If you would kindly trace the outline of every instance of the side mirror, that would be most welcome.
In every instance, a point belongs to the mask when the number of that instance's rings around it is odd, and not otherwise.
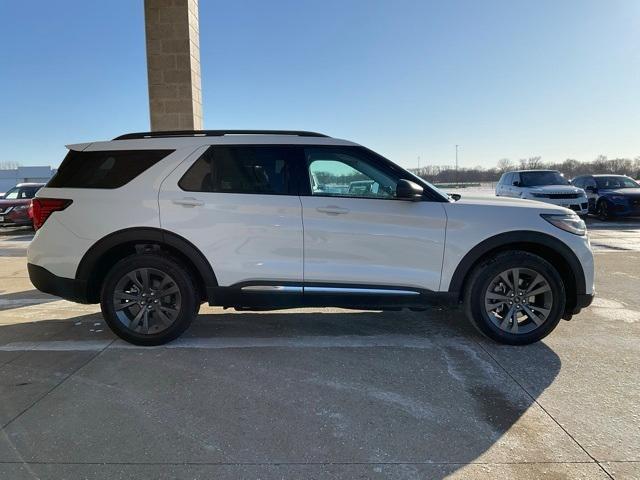
[[[448,193],[448,196],[455,201],[457,201],[461,199],[461,194],[453,193]]]
[[[520,181],[513,181],[513,186],[520,187],[521,185]]]
[[[411,181],[404,179],[400,179],[397,184],[396,189],[396,198],[404,200],[419,201],[422,199],[423,193],[423,188],[419,185]]]

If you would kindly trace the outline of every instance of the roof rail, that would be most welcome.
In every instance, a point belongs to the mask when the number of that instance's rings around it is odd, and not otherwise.
[[[120,135],[112,140],[123,140],[153,138],[178,137],[195,137],[199,136],[206,137],[233,135],[287,135],[305,137],[329,137],[320,133],[305,131],[281,130],[176,130],[174,131],[165,131],[143,132],[131,133]]]

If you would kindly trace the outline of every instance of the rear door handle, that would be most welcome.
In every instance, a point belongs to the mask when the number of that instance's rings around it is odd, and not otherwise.
[[[349,212],[349,209],[337,206],[328,206],[324,207],[319,207],[315,209],[319,212],[328,214],[333,215],[345,214]]]
[[[192,197],[187,197],[185,198],[172,200],[172,204],[173,203],[177,205],[181,205],[187,207],[203,206],[204,202],[198,200]]]

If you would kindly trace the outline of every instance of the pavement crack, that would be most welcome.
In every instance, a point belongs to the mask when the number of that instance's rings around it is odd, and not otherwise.
[[[115,340],[115,338],[103,348],[84,362],[59,382],[30,404],[10,420],[0,427],[0,430],[4,430],[28,411],[53,392],[95,359],[101,355]]]
[[[502,365],[480,341],[474,341],[513,381],[517,385],[521,388],[542,411],[584,452],[603,472],[608,477],[612,480],[615,480],[600,463],[589,453],[585,447],[581,445],[573,435],[556,419],[550,413],[537,399],[534,395],[533,395]]]

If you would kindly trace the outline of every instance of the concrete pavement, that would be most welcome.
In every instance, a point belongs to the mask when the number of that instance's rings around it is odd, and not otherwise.
[[[330,309],[312,309],[254,313],[203,307],[200,316],[183,338],[163,348],[137,348],[115,339],[94,306],[77,305],[36,292],[26,277],[24,253],[30,234],[0,232],[0,437],[0,478],[279,478],[640,478],[640,366],[640,303],[636,297],[640,283],[640,226],[624,223],[623,231],[638,229],[636,240],[619,243],[618,227],[603,228],[596,257],[598,298],[593,307],[568,322],[564,322],[543,342],[527,347],[503,347],[478,336],[459,312],[435,309],[428,312],[367,312]]]

